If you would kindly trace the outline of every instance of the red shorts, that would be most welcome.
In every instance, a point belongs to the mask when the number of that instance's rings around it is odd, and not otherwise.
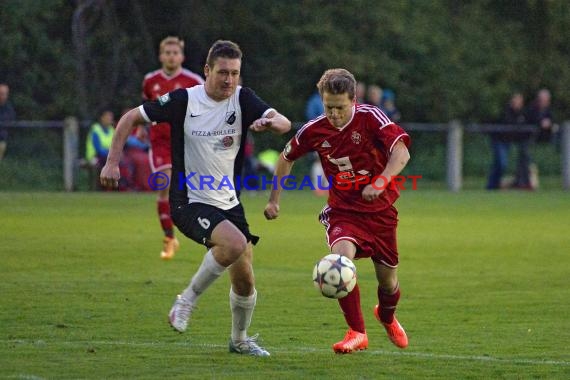
[[[327,204],[319,216],[320,222],[326,227],[327,241],[330,248],[337,242],[343,240],[348,240],[352,242],[357,246],[356,259],[370,257],[376,262],[394,268],[398,267],[398,255],[396,233],[398,218],[398,213],[395,207],[391,206],[377,214],[359,213],[337,210],[333,210]]]
[[[165,169],[169,169],[172,167],[171,160],[171,150],[170,129],[170,125],[166,123],[162,123],[151,126],[150,130],[150,141],[149,158],[152,172],[156,172]]]

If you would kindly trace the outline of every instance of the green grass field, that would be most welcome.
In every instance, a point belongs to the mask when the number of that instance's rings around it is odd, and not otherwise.
[[[261,214],[267,197],[243,196],[252,230],[263,237],[255,251],[258,303],[250,333],[258,332],[273,356],[261,359],[228,354],[227,345],[231,323],[228,302],[228,278],[226,274],[204,294],[186,334],[174,333],[167,324],[167,315],[176,294],[183,289],[202,259],[204,249],[182,237],[180,253],[169,263],[159,260],[160,235],[153,194],[23,193],[0,193],[0,378],[17,379],[187,378],[206,379],[376,379],[380,378],[519,379],[533,378],[570,379],[570,194],[557,191],[487,193],[483,191],[465,191],[455,195],[443,191],[405,191],[397,205],[400,211],[399,246],[402,296],[397,315],[409,334],[410,346],[404,351],[392,346],[371,313],[376,301],[375,281],[370,261],[357,261],[364,310],[370,342],[368,351],[342,356],[333,354],[331,344],[343,337],[346,328],[337,303],[318,295],[311,282],[312,265],[327,252],[323,230],[316,217],[325,200],[308,193],[289,192],[284,195],[281,218],[267,223]]]

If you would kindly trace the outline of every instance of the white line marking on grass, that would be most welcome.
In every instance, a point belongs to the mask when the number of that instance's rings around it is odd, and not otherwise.
[[[462,355],[440,354],[405,351],[365,350],[357,353],[357,355],[377,355],[411,357],[441,360],[449,360],[491,362],[514,364],[544,365],[561,366],[570,366],[570,361],[506,358],[477,355]],[[192,348],[227,349],[227,345],[184,342],[145,342],[123,341],[115,341],[112,340],[108,341],[42,341],[42,344],[49,345],[94,346],[119,346],[142,347],[156,347],[179,346]],[[331,349],[326,349],[306,347],[301,347],[295,350],[266,347],[270,352],[274,352],[288,354],[292,354],[303,352],[332,353]],[[30,340],[0,340],[0,342],[5,343],[36,344],[36,341]]]

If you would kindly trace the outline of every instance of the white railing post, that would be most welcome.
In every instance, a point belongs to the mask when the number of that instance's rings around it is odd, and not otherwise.
[[[570,190],[570,121],[566,121],[562,124],[561,131],[561,157],[562,179],[563,190]]]
[[[463,128],[459,121],[454,120],[449,123],[447,135],[447,144],[446,148],[447,152],[446,162],[447,172],[447,185],[449,191],[456,192],[462,189],[462,176],[463,154]]]
[[[65,191],[73,191],[75,188],[75,183],[78,159],[78,155],[79,127],[77,119],[74,117],[68,117],[64,120],[63,143],[63,173],[64,187]]]

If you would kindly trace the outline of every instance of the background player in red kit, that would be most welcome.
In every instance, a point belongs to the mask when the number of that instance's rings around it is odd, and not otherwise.
[[[145,75],[143,82],[143,100],[155,100],[160,96],[180,88],[188,88],[204,83],[202,77],[182,67],[184,59],[184,41],[177,37],[169,36],[162,40],[160,44],[159,57],[162,67]],[[152,172],[164,172],[170,179],[172,166],[171,157],[170,124],[166,123],[160,123],[150,129],[150,148],[149,153]],[[169,187],[158,190],[157,206],[160,223],[164,232],[163,247],[160,258],[167,260],[172,258],[180,244],[174,235],[173,224],[170,214],[169,198]]]
[[[398,255],[396,239],[397,211],[393,204],[399,196],[398,186],[386,186],[384,178],[389,179],[399,174],[410,158],[408,148],[411,139],[402,128],[395,124],[377,107],[356,103],[355,93],[356,83],[354,76],[345,69],[330,69],[324,73],[317,85],[324,104],[325,114],[305,124],[287,144],[278,162],[275,172],[277,182],[290,173],[294,160],[311,151],[316,151],[320,158],[326,176],[332,179],[328,202],[318,217],[326,229],[327,239],[331,252],[355,259],[370,257],[374,265],[378,284],[378,303],[373,310],[376,317],[385,328],[391,341],[400,348],[405,348],[408,344],[406,333],[394,316],[400,293],[397,275]],[[347,353],[368,348],[368,340],[360,304],[360,291],[358,283],[349,295],[338,300],[349,328],[344,339],[332,346],[336,353]],[[281,187],[275,185],[265,210],[266,219],[273,219],[278,216]]]

